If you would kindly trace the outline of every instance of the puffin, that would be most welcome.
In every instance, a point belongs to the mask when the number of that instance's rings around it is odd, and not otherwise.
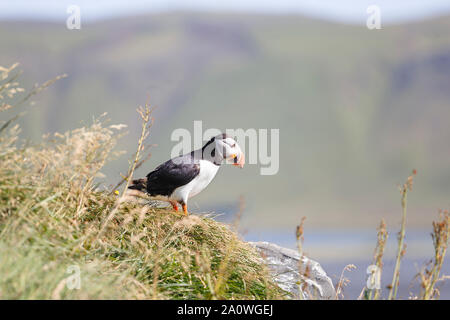
[[[187,203],[189,199],[203,191],[210,183],[216,175],[222,164],[227,163],[231,163],[235,166],[243,168],[245,163],[245,156],[240,147],[234,138],[224,133],[213,137],[201,148],[180,156],[171,159],[161,164],[152,171],[144,178],[133,180],[128,189],[135,190],[145,193],[155,200],[162,200],[170,203],[174,210],[178,212],[178,205],[181,205],[184,215],[188,215]]]

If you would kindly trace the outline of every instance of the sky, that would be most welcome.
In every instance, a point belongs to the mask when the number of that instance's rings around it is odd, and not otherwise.
[[[68,16],[67,10],[68,6],[74,4],[80,6],[82,19],[86,21],[92,21],[122,16],[146,13],[157,13],[177,10],[200,11],[217,11],[284,14],[300,14],[335,21],[360,24],[365,22],[368,15],[366,11],[370,5],[378,5],[381,10],[381,19],[386,23],[397,23],[437,16],[450,14],[450,0],[220,0],[115,0],[0,0],[0,20],[6,20],[27,19],[64,21]]]

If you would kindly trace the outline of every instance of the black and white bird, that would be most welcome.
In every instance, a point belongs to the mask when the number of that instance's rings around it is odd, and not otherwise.
[[[184,214],[188,215],[187,205],[188,199],[198,194],[207,187],[214,177],[223,163],[229,160],[233,165],[243,168],[245,161],[245,156],[235,139],[223,133],[210,139],[202,148],[181,156],[171,159],[160,165],[153,171],[148,174],[145,178],[133,180],[129,189],[145,192],[153,199],[167,201],[171,203],[175,211],[178,211],[178,203],[182,206]]]

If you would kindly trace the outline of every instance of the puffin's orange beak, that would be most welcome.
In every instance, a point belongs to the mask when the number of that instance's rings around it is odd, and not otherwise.
[[[245,155],[242,151],[239,157],[237,155],[233,155],[234,161],[233,165],[238,167],[243,168],[245,163]]]

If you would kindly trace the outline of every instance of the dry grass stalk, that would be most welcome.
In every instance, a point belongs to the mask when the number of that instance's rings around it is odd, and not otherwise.
[[[345,271],[352,271],[357,268],[356,267],[356,266],[352,264],[349,264],[345,266],[342,271],[338,282],[336,286],[336,300],[343,299],[344,299],[343,289],[350,283],[350,280],[344,276]]]
[[[386,225],[384,219],[381,220],[377,236],[377,244],[374,255],[374,262],[373,262],[377,267],[379,271],[379,277],[381,278],[383,266],[382,258],[383,258],[385,248],[388,237],[388,233],[386,229]],[[381,291],[380,289],[376,289],[374,293],[373,299],[375,300],[379,299],[379,298]]]
[[[143,151],[145,139],[148,137],[149,131],[154,119],[150,116],[152,111],[152,110],[147,103],[144,107],[140,106],[137,110],[140,116],[142,121],[140,139],[139,137],[137,149],[133,160],[129,168],[127,175],[125,179],[126,183],[121,195],[117,200],[116,204],[104,222],[97,236],[98,239],[103,233],[108,224],[114,217],[117,212],[120,205],[124,200],[128,187],[133,175],[137,165],[139,163],[140,159],[141,152]]]
[[[311,271],[309,265],[303,267],[304,253],[303,249],[304,233],[304,223],[307,217],[302,217],[300,223],[296,228],[296,240],[297,248],[300,258],[298,263],[299,273],[299,278],[298,282],[299,290],[299,299],[303,299],[303,294],[304,292],[311,296],[309,291],[307,293],[308,289],[305,279],[308,279]]]
[[[296,227],[296,239],[297,249],[301,257],[303,256],[303,250],[304,232],[304,222],[306,219],[306,217],[302,217],[301,220],[300,224]]]
[[[444,260],[448,245],[448,241],[450,233],[450,215],[448,211],[440,211],[440,220],[432,222],[433,228],[432,237],[434,249],[434,257],[430,262],[431,268],[426,268],[420,272],[421,288],[422,288],[421,297],[422,299],[427,300],[439,297],[439,290],[435,286],[438,281],[443,281],[449,277],[444,275],[440,278],[440,274]]]
[[[377,243],[374,251],[374,255],[372,265],[375,265],[379,273],[378,276],[380,279],[382,274],[383,264],[382,260],[384,253],[386,244],[388,236],[388,233],[386,229],[386,225],[384,219],[382,219],[378,228],[377,239]],[[363,297],[369,300],[375,300],[379,299],[381,291],[380,289],[369,289],[365,286],[362,293],[358,299]]]
[[[389,294],[388,299],[391,300],[396,298],[398,289],[399,281],[401,260],[404,255],[406,251],[406,246],[404,242],[406,227],[407,200],[408,191],[412,190],[413,183],[413,179],[417,172],[415,169],[412,173],[408,178],[406,182],[400,187],[401,199],[402,213],[402,217],[401,228],[398,237],[398,243],[396,261],[394,269],[393,278],[391,283],[389,287]]]
[[[17,79],[21,74],[23,72],[16,70],[20,63],[16,63],[9,67],[4,67],[0,66],[0,112],[15,108],[25,103],[33,96],[38,94],[50,86],[57,81],[66,77],[66,74],[59,75],[52,79],[47,81],[41,85],[35,84],[32,90],[27,93],[24,88],[20,87],[19,83]],[[0,128],[0,134],[11,125],[11,124],[22,116],[26,114],[25,112],[20,112],[3,124]],[[13,103],[10,101],[19,94],[24,94],[22,97],[18,96],[18,101]],[[9,101],[5,101],[7,97]]]
[[[121,180],[111,189],[111,194],[118,192],[117,190],[118,190],[121,185],[129,180],[128,175],[127,176],[123,176]],[[148,153],[147,156],[146,156],[139,161],[136,165],[134,171],[138,169],[147,161],[151,158],[151,153]]]

